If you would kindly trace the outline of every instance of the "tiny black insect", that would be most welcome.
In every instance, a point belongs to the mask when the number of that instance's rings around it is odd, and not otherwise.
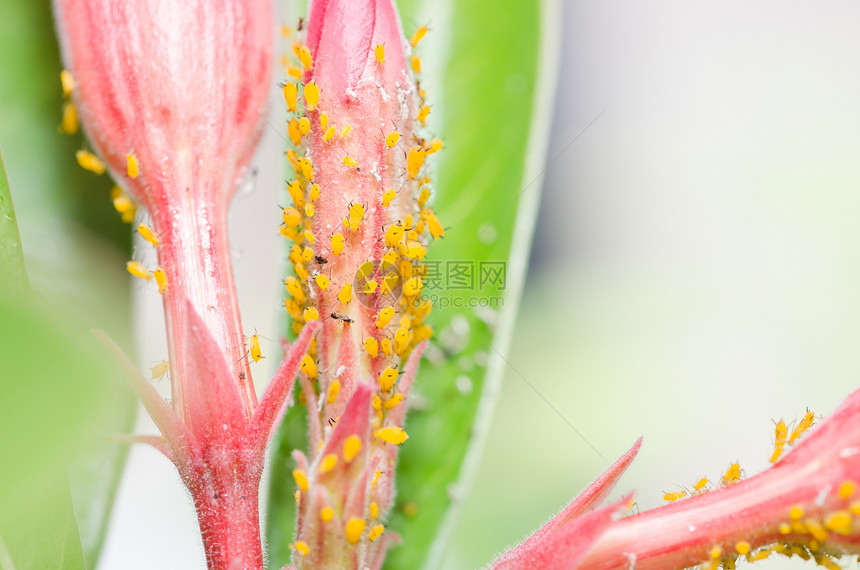
[[[352,323],[355,321],[349,317],[345,315],[341,315],[334,312],[330,313],[331,318],[341,320],[345,322]]]

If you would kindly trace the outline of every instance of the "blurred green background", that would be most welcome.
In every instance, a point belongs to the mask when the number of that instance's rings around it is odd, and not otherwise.
[[[660,505],[663,492],[691,486],[702,475],[715,479],[735,459],[751,475],[767,465],[774,420],[799,418],[807,408],[826,415],[857,385],[860,330],[860,231],[855,219],[860,203],[860,76],[857,72],[859,6],[843,2],[650,2],[560,2],[559,73],[546,171],[525,192],[545,191],[527,284],[486,451],[442,567],[473,569],[538,526],[642,435],[644,448],[617,491],[636,490],[639,509]],[[83,320],[123,337],[130,290],[138,291],[137,312],[158,330],[157,297],[128,285],[122,266],[128,252],[104,247],[129,233],[110,209],[106,182],[76,168],[73,154],[80,141],[55,134],[60,112],[59,65],[46,2],[3,0],[0,25],[0,137],[19,218],[33,286],[40,293],[83,308]],[[202,568],[202,554],[190,504],[171,466],[149,449],[134,450],[102,568]],[[238,283],[246,326],[277,331],[271,307],[278,296],[278,246],[257,221],[254,228],[235,232]],[[237,198],[232,227],[274,200],[284,174],[273,133],[256,183]],[[142,366],[153,366],[165,351],[159,340],[145,336],[137,351]],[[444,38],[446,3],[440,3],[432,24]],[[507,204],[490,202],[479,206],[490,222]],[[758,568],[797,568],[802,563],[771,560]],[[485,61],[507,79],[506,61]],[[276,228],[277,208],[266,210]]]

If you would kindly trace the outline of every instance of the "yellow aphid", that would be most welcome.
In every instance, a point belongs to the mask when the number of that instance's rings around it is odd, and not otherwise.
[[[336,129],[333,125],[329,125],[325,132],[323,136],[323,140],[327,142],[331,140],[334,136],[336,133]]]
[[[305,217],[310,218],[314,216],[315,210],[313,203],[309,202],[305,203],[304,212]]]
[[[249,352],[252,359],[256,362],[262,359],[261,349],[260,346],[259,335],[255,333],[255,334],[250,337],[249,342]]]
[[[403,225],[397,223],[391,225],[385,232],[385,243],[387,247],[394,247],[399,244],[403,237],[405,229]]]
[[[683,490],[678,492],[668,492],[664,493],[664,500],[668,502],[673,502],[687,496],[688,492]]]
[[[295,468],[292,472],[293,477],[297,484],[301,492],[307,492],[309,487],[307,477],[305,471],[299,468]]]
[[[331,404],[335,402],[339,393],[341,388],[341,384],[339,380],[335,379],[330,385],[328,389],[327,400],[328,403]]]
[[[105,172],[105,165],[97,156],[90,152],[85,150],[80,150],[76,152],[76,158],[79,165],[86,170],[93,172],[100,175]]]
[[[342,252],[344,248],[345,242],[344,236],[340,233],[336,233],[332,236],[331,241],[332,253],[339,256]]]
[[[127,261],[127,271],[132,275],[148,281],[152,280],[152,275],[150,273],[140,262],[136,261]]]
[[[417,176],[420,169],[423,165],[426,156],[426,152],[420,146],[414,145],[409,150],[407,154],[407,172],[410,179],[415,179]]]
[[[285,284],[290,295],[299,303],[304,303],[306,299],[303,288],[299,280],[294,277],[290,276],[285,279]]]
[[[348,436],[344,442],[343,449],[344,460],[348,463],[354,459],[360,451],[362,446],[362,442],[358,435],[353,434],[353,435]]]
[[[348,135],[351,129],[351,125],[346,125],[346,126],[342,128],[338,136],[341,138],[343,138]]]
[[[851,532],[853,518],[850,512],[842,510],[833,513],[825,520],[824,525],[826,529],[841,535],[849,535]]]
[[[368,538],[370,542],[373,542],[381,536],[384,532],[384,526],[381,524],[377,524],[371,528],[368,534]]]
[[[423,287],[423,283],[420,277],[413,277],[406,282],[403,287],[403,294],[408,297],[412,297],[420,293]]]
[[[372,500],[369,506],[369,512],[370,518],[376,519],[379,515],[379,507],[377,502]]]
[[[390,356],[392,353],[391,341],[387,338],[383,338],[380,342],[380,348],[384,355]]]
[[[315,281],[317,285],[321,290],[326,291],[330,283],[329,279],[326,275],[319,274],[315,277]]]
[[[140,235],[154,247],[158,247],[159,243],[160,243],[158,238],[152,229],[148,226],[144,224],[139,224],[137,230]]]
[[[379,376],[378,381],[380,388],[383,392],[389,392],[393,387],[396,381],[399,376],[399,372],[394,368],[389,366],[382,371]]]
[[[71,94],[74,89],[75,85],[75,81],[71,72],[63,69],[60,74],[61,83],[64,97],[68,98]]]
[[[306,117],[301,117],[299,120],[299,131],[301,134],[303,136],[308,134],[310,130],[310,120]]]
[[[301,143],[301,133],[299,127],[298,121],[294,118],[288,122],[288,134],[291,141],[294,145],[299,146]]]
[[[390,426],[378,429],[374,432],[374,436],[382,441],[396,445],[400,445],[408,439],[408,435],[403,428],[396,426]]]
[[[348,283],[343,286],[338,294],[338,300],[343,304],[347,304],[351,301],[352,295],[352,284]]]
[[[334,511],[331,507],[324,507],[320,512],[320,519],[324,522],[329,522],[333,519]]]
[[[156,366],[151,369],[151,376],[153,380],[158,380],[165,376],[169,371],[169,361],[160,361]]]
[[[303,233],[305,240],[312,244],[316,241],[315,235],[310,229],[306,229]]]
[[[402,354],[407,350],[410,337],[409,331],[404,328],[399,328],[395,333],[393,350],[398,354]]]
[[[303,282],[307,282],[309,275],[307,270],[303,264],[299,263],[294,265],[294,270],[298,278]]]
[[[418,202],[419,208],[423,208],[426,203],[429,199],[430,195],[430,191],[429,188],[423,188],[420,193],[418,198]]]
[[[722,549],[720,546],[716,545],[710,549],[709,554],[711,558],[716,560],[717,559],[721,557],[722,553]]]
[[[288,81],[284,84],[283,89],[284,96],[289,112],[295,112],[297,107],[298,88],[296,84]]]
[[[59,129],[59,133],[71,135],[77,133],[79,126],[79,119],[76,107],[73,102],[70,101],[63,103],[61,123]]]
[[[379,64],[384,64],[385,53],[385,49],[383,44],[377,44],[374,51],[376,59]]]
[[[301,224],[302,220],[301,214],[296,208],[290,207],[285,207],[283,210],[282,215],[284,223],[289,227],[295,227]]]
[[[443,141],[438,138],[434,138],[436,139],[431,140],[425,148],[426,154],[432,154],[442,149],[443,145]]]
[[[353,168],[357,168],[358,164],[354,157],[347,155],[342,159],[344,164]]]
[[[377,358],[378,354],[379,347],[378,342],[375,338],[369,337],[364,341],[364,345],[365,349],[372,358]]]
[[[804,513],[803,508],[799,505],[794,505],[789,511],[789,518],[793,521],[799,521],[803,517]]]
[[[438,239],[444,236],[445,230],[434,213],[428,209],[425,209],[425,217],[427,220],[428,229],[433,237]]]
[[[314,177],[314,171],[311,163],[309,159],[305,158],[300,158],[298,161],[300,167],[301,173],[307,180],[312,180]]]
[[[694,491],[698,492],[701,491],[708,485],[709,481],[707,477],[703,477],[696,482],[694,486]]]
[[[303,66],[306,70],[310,70],[312,66],[313,62],[313,58],[308,47],[303,45],[294,45],[293,49]]]
[[[304,557],[309,553],[309,549],[308,544],[303,541],[299,540],[295,542],[294,547],[296,551],[300,556]]]
[[[364,284],[363,290],[364,294],[368,295],[373,294],[376,290],[378,286],[378,282],[374,280],[369,280]]]
[[[309,379],[313,380],[318,377],[318,370],[316,364],[314,360],[311,356],[306,354],[303,358],[300,364],[300,369]]]
[[[393,395],[389,399],[385,401],[383,405],[384,409],[389,410],[395,407],[401,403],[404,398],[403,394],[398,393]]]
[[[791,436],[788,441],[788,445],[793,445],[796,440],[808,429],[813,425],[814,421],[814,412],[807,412],[794,429],[791,434]]]
[[[302,78],[303,72],[301,68],[297,66],[291,65],[286,67],[287,74],[294,78],[298,80]]]
[[[290,315],[293,319],[298,320],[301,318],[302,310],[298,303],[294,300],[296,299],[287,298],[284,304],[286,309]]]
[[[359,203],[355,203],[350,206],[348,216],[348,226],[350,231],[354,232],[358,230],[365,215],[365,209],[363,205]]]
[[[386,136],[385,142],[388,148],[392,148],[400,139],[400,135],[397,131],[393,131]]]
[[[750,552],[751,546],[749,542],[743,540],[736,543],[735,548],[738,554],[745,555]]]
[[[390,266],[396,264],[398,256],[396,252],[393,249],[386,252],[383,256],[381,266],[383,270]]]
[[[410,61],[413,72],[417,74],[421,72],[421,60],[419,56],[414,54],[410,57]]]
[[[325,473],[332,470],[337,464],[338,459],[336,455],[332,454],[327,454],[322,460],[320,464],[319,471],[321,473]]]
[[[153,271],[153,276],[158,286],[159,293],[162,294],[166,291],[167,287],[167,278],[166,273],[163,269],[159,267]]]
[[[319,116],[320,128],[324,130],[327,128],[328,122],[328,117],[327,113],[321,112]]]
[[[315,110],[319,102],[320,94],[319,88],[314,81],[309,81],[304,88],[304,93],[306,105],[308,110],[311,111]]]
[[[382,203],[384,207],[388,207],[395,197],[396,193],[393,188],[389,188],[383,193]]]
[[[319,313],[316,307],[306,307],[303,312],[303,319],[306,323],[308,322],[315,321],[319,319]]]
[[[347,523],[345,527],[345,534],[349,542],[354,545],[358,543],[366,527],[366,523],[363,519],[355,518],[351,518]]]
[[[113,186],[110,193],[110,197],[117,212],[121,214],[122,222],[131,223],[134,219],[136,211],[136,205],[123,191],[119,186]]]
[[[727,485],[736,482],[740,480],[740,468],[739,463],[732,463],[722,478],[722,484]]]
[[[313,249],[309,247],[305,247],[302,251],[301,254],[301,258],[305,263],[310,262],[313,258],[314,256]]]
[[[395,310],[391,307],[385,307],[380,311],[375,323],[376,329],[381,329],[387,325],[391,320],[395,314]]]
[[[356,272],[356,279],[364,279],[371,275],[374,270],[374,266],[373,262],[368,260],[361,264]]]
[[[424,105],[420,109],[417,118],[417,120],[423,124],[425,123],[426,119],[429,114],[430,110],[429,106]]]
[[[781,455],[785,445],[787,436],[787,427],[784,420],[780,420],[775,427],[775,437],[774,450],[770,459],[770,463],[775,463]]]
[[[308,198],[312,202],[319,198],[320,193],[321,189],[319,184],[315,183],[311,185]]]
[[[424,25],[417,28],[410,40],[410,46],[414,49],[424,36],[425,36],[429,29],[427,25]]]
[[[839,497],[843,499],[847,499],[853,496],[855,491],[855,485],[853,481],[847,480],[839,486],[838,493]]]
[[[414,259],[419,261],[423,260],[426,254],[426,248],[424,245],[417,241],[412,240],[407,242],[403,254],[406,258]]]
[[[374,475],[374,477],[371,482],[371,487],[375,487],[382,473],[380,470],[377,470]]]

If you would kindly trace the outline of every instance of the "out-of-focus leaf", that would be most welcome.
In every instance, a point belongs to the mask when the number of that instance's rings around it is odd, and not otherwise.
[[[20,294],[28,289],[28,283],[22,248],[13,204],[2,156],[0,152],[0,266],[4,278],[0,282],[0,289],[9,294]]]
[[[0,25],[0,103],[0,135],[9,181],[15,193],[15,206],[30,282],[35,295],[78,311],[68,319],[81,319],[86,326],[107,330],[121,345],[128,347],[130,302],[124,260],[130,241],[130,230],[113,210],[108,194],[111,182],[108,176],[98,177],[81,169],[75,161],[75,151],[86,146],[82,133],[70,136],[57,133],[62,113],[62,92],[59,77],[61,66],[49,1],[11,0],[4,2]],[[102,441],[101,434],[127,432],[134,421],[134,400],[130,392],[118,394],[110,416],[103,417],[98,438],[72,470],[72,495],[88,565],[94,568],[127,448]]]
[[[524,278],[539,193],[555,79],[554,55],[548,47],[558,35],[556,30],[541,29],[544,22],[553,22],[546,5],[505,0],[437,3],[426,0],[401,0],[399,6],[407,38],[420,25],[428,24],[431,31],[415,50],[422,58],[421,88],[426,88],[431,109],[427,135],[443,137],[446,146],[437,156],[435,209],[447,229],[444,237],[427,250],[431,276],[425,278],[425,293],[435,302],[431,317],[436,333],[413,389],[418,397],[407,418],[408,443],[402,448],[397,477],[397,502],[387,527],[403,536],[405,544],[390,551],[386,568],[436,567],[455,524],[457,509],[470,482],[472,463],[465,458],[480,449],[504,364],[503,359]],[[288,542],[292,539],[295,520],[290,450],[307,446],[302,410],[292,409],[281,428],[273,461],[269,516],[270,561],[277,566],[289,561]]]
[[[111,409],[117,393],[117,371],[94,343],[94,339],[71,320],[20,299],[3,296],[0,300],[0,354],[3,364],[0,405],[0,468],[0,530],[8,556],[18,568],[86,568],[72,510],[66,475],[72,462],[97,438],[106,412]]]

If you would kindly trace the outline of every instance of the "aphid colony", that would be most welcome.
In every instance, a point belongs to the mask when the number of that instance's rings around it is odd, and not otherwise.
[[[841,501],[846,501],[844,509],[813,516],[806,516],[801,505],[793,506],[786,515],[787,520],[779,525],[780,542],[756,549],[746,540],[739,540],[729,545],[713,545],[708,552],[708,560],[701,565],[702,569],[715,570],[719,568],[734,569],[740,557],[749,563],[769,558],[773,553],[789,557],[796,556],[805,560],[813,560],[821,566],[834,570],[841,567],[836,563],[839,554],[824,551],[821,547],[830,534],[847,535],[852,533],[853,517],[860,517],[860,501],[848,502],[855,494],[856,487],[853,481],[845,481],[834,491]],[[807,411],[792,429],[783,419],[776,422],[774,432],[774,450],[769,461],[774,464],[780,457],[785,447],[793,445],[815,422],[814,412]],[[671,502],[708,492],[710,483],[707,477],[701,477],[690,490],[683,488],[678,491],[664,493],[663,500]],[[733,462],[719,480],[722,487],[738,483],[744,474],[738,462]]]
[[[354,100],[362,116],[387,117],[376,124],[352,123],[339,95],[328,95],[326,82],[315,82],[310,48],[294,41],[292,48],[295,61],[284,60],[288,77],[282,88],[288,112],[287,134],[294,147],[285,153],[296,176],[285,185],[291,201],[282,210],[281,234],[292,242],[289,258],[294,274],[285,278],[285,307],[292,320],[291,329],[297,336],[309,321],[322,321],[322,327],[301,362],[299,402],[308,406],[311,428],[310,465],[301,463],[294,471],[297,503],[324,475],[329,482],[358,457],[364,443],[356,436],[348,436],[338,453],[321,453],[357,383],[373,384],[371,427],[374,438],[361,457],[376,457],[383,450],[403,443],[408,437],[401,425],[405,394],[399,384],[411,352],[434,333],[426,320],[433,304],[422,297],[427,268],[423,262],[429,244],[446,232],[428,203],[431,194],[425,159],[443,148],[441,139],[425,140],[411,131],[419,123],[423,126],[430,110],[424,90],[403,73],[396,83],[385,79],[390,59],[383,44],[371,45],[368,60],[371,78],[362,79],[370,88]],[[341,522],[346,541],[354,546],[364,537],[373,542],[385,531],[380,519],[390,507],[390,498],[376,499],[376,485],[385,469],[381,468],[370,479],[369,508],[364,517],[345,517]],[[311,543],[298,540],[291,547],[303,558],[313,551]],[[319,512],[319,521],[328,522],[341,511],[326,505]],[[424,26],[413,36],[413,48],[427,31]],[[421,68],[417,54],[409,60],[413,72]]]
[[[431,302],[420,298],[427,269],[423,263],[429,238],[442,238],[444,229],[429,204],[430,181],[423,173],[425,158],[443,148],[440,139],[427,141],[414,135],[408,142],[394,124],[388,131],[379,131],[379,141],[361,140],[351,124],[335,124],[321,101],[321,87],[312,80],[299,83],[314,66],[310,50],[299,43],[293,43],[293,52],[297,60],[296,65],[287,65],[288,79],[282,87],[287,110],[293,114],[286,130],[295,147],[286,153],[296,175],[286,186],[292,203],[282,209],[281,234],[293,242],[289,255],[294,274],[285,280],[287,295],[284,305],[292,319],[292,332],[297,335],[308,321],[321,319],[334,321],[343,326],[355,326],[368,319],[373,326],[361,331],[365,357],[374,362],[367,368],[376,371],[381,400],[378,421],[382,425],[384,412],[396,402],[394,391],[398,368],[402,366],[415,346],[432,335],[432,328],[424,322],[431,309]],[[379,200],[382,208],[403,212],[402,218],[392,214],[389,221],[369,218],[370,212],[378,210],[378,205],[351,201],[332,189],[321,186],[308,145],[310,137],[316,137],[317,144],[329,145],[342,158],[340,168],[353,171],[359,185],[379,181],[379,173],[363,171],[354,153],[362,146],[378,145],[384,154],[389,153],[387,166],[401,169],[385,177],[398,183],[382,190]],[[381,245],[379,259],[362,259],[356,265],[350,247],[376,235]],[[321,199],[329,210],[334,203],[340,205],[343,213],[336,224],[325,227],[317,219]],[[418,120],[423,123],[429,113],[423,89],[418,88]],[[384,45],[373,47],[373,56],[379,66],[385,65]],[[317,391],[325,391],[333,380],[326,378],[335,370],[325,370]],[[308,354],[318,380],[316,345],[314,341]],[[427,29],[421,28],[413,39],[416,45]]]

